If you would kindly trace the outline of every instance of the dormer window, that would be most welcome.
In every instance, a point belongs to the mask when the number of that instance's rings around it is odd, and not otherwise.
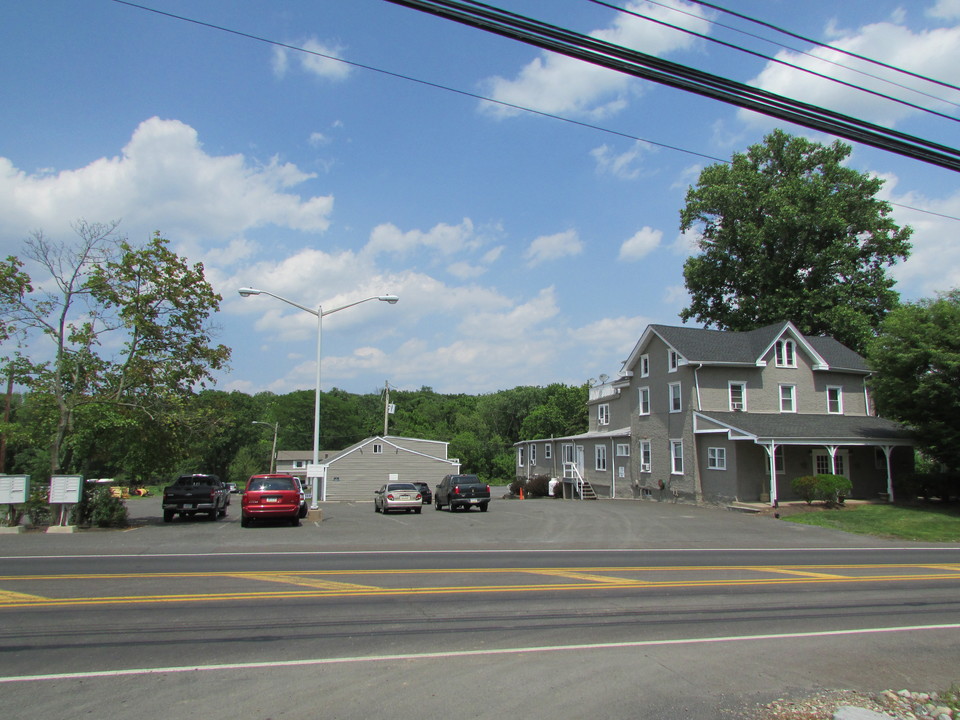
[[[775,363],[777,367],[796,367],[796,351],[794,341],[790,339],[783,339],[776,342],[775,351]]]

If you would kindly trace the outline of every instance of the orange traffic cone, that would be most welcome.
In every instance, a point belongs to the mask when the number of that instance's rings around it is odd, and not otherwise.
[[[520,500],[523,500],[524,498],[524,492],[522,487],[521,487],[519,492],[519,496]]]

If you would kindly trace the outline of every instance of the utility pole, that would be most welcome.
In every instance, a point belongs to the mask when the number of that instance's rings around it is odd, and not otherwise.
[[[388,381],[385,381],[385,395],[384,414],[383,433],[383,437],[387,437],[388,433],[389,401],[389,391],[390,389]]]

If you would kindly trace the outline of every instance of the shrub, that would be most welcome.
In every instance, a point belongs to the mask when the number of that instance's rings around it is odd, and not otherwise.
[[[124,527],[128,524],[127,509],[122,499],[112,496],[109,487],[97,484],[85,486],[81,502],[74,506],[70,515],[70,520],[72,524],[83,526],[110,527]]]
[[[816,476],[808,476],[795,477],[791,482],[791,488],[795,494],[805,501],[809,506],[814,500],[819,498]]]
[[[531,497],[549,497],[549,489],[550,477],[546,475],[537,475],[528,479],[524,489],[525,495]]]
[[[852,489],[852,484],[850,480],[844,476],[831,474],[820,474],[815,476],[819,496],[829,507],[838,504],[843,504],[844,499],[848,496]]]
[[[39,484],[31,486],[29,496],[25,507],[25,511],[30,520],[30,524],[35,527],[50,524],[51,512],[48,500],[49,486],[45,484]]]

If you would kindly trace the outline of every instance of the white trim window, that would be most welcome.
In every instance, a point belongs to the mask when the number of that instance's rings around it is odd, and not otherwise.
[[[842,415],[843,413],[843,408],[842,387],[838,386],[827,386],[826,390],[827,408],[827,413]]]
[[[780,413],[797,413],[796,392],[796,386],[791,384],[781,384],[779,387],[780,409]]]
[[[786,367],[793,368],[797,367],[796,354],[796,343],[791,339],[781,339],[776,342],[775,351],[775,365],[778,367]]]
[[[563,464],[575,462],[574,444],[562,444],[561,448],[562,456],[562,460]]]
[[[609,404],[602,404],[598,406],[598,425],[603,426],[609,425],[610,421],[610,408]]]
[[[670,440],[671,454],[671,474],[678,475],[683,475],[683,444],[682,440]]]
[[[676,372],[681,364],[683,364],[683,357],[675,350],[671,348],[668,351],[668,372]]]
[[[518,467],[524,467],[525,462],[524,455],[524,447],[520,445],[517,449],[518,453]]]
[[[641,440],[639,444],[640,460],[640,472],[648,473],[652,471],[652,446],[650,440]]]
[[[537,464],[537,446],[534,444],[530,444],[529,449],[529,463],[531,467]]]
[[[718,447],[707,448],[707,468],[711,470],[726,470],[726,448]]]
[[[630,457],[630,447],[628,443],[617,443],[616,446],[616,457]]]
[[[641,355],[639,360],[640,372],[640,377],[648,377],[650,373],[650,369],[649,356],[648,354]]]
[[[677,413],[682,411],[682,388],[680,382],[668,384],[669,394],[669,413]]]
[[[374,445],[373,443],[372,450],[373,454],[382,454],[383,452],[383,445],[379,443],[375,443]]]
[[[548,443],[544,445],[544,459],[548,460],[552,458],[552,444]]]
[[[650,387],[642,387],[638,389],[638,415],[649,415],[651,411],[650,402]]]
[[[739,381],[728,381],[729,407],[729,411],[747,411],[747,386],[745,382]]]
[[[605,445],[599,444],[595,446],[595,469],[598,471],[605,471],[607,468],[607,449]]]

